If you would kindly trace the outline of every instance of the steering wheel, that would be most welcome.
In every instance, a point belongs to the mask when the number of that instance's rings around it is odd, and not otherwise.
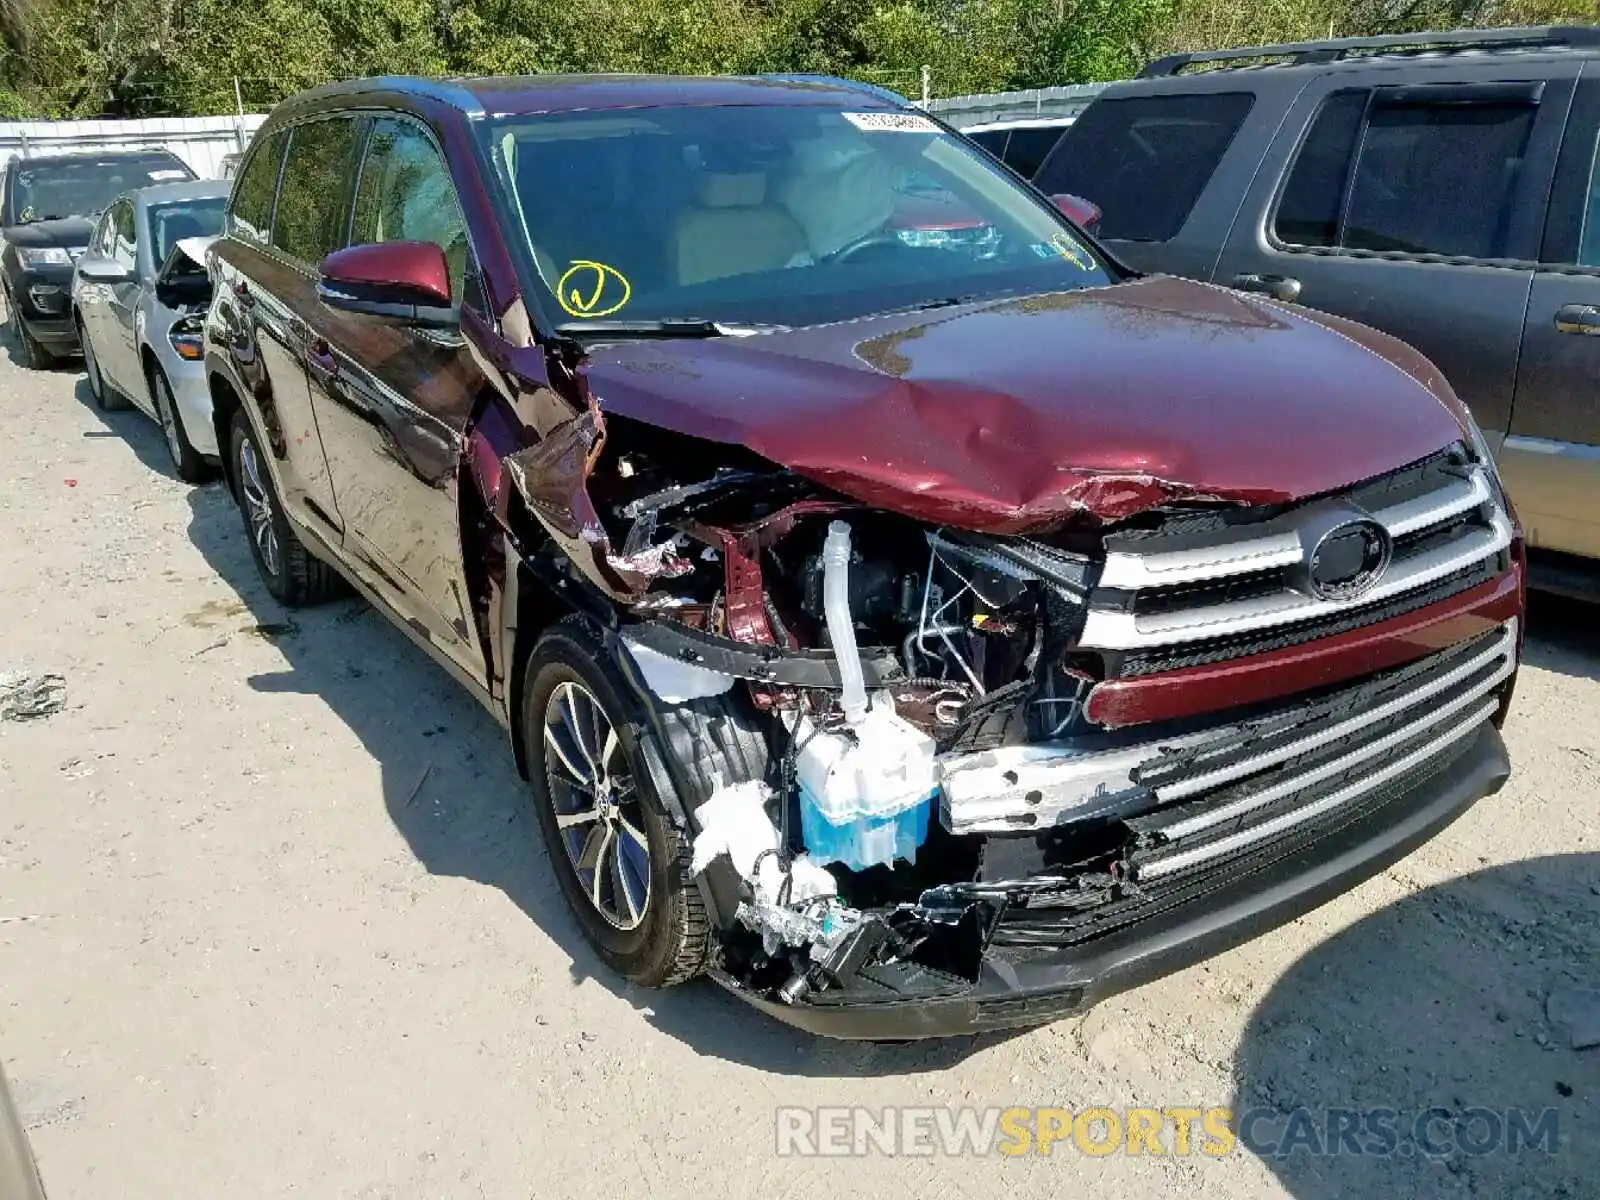
[[[858,238],[824,257],[823,261],[830,263],[838,263],[847,261],[859,253],[876,246],[894,247],[899,248],[904,246],[896,234],[878,230]]]

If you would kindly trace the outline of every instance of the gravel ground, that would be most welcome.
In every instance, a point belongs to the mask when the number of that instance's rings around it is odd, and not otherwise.
[[[654,994],[619,983],[587,951],[562,905],[500,729],[382,619],[355,600],[290,614],[258,585],[233,504],[219,485],[190,489],[171,478],[156,429],[138,413],[97,414],[76,371],[28,372],[0,358],[0,669],[61,672],[70,704],[49,719],[0,724],[0,1046],[53,1200],[279,1196],[500,1198],[575,1195],[1076,1195],[1318,1198],[1356,1195],[1588,1197],[1600,1194],[1600,1049],[1577,1051],[1545,1015],[1550,992],[1600,981],[1600,635],[1582,606],[1538,604],[1508,737],[1517,767],[1510,786],[1398,866],[1291,926],[1071,1020],[1025,1034],[893,1047],[817,1042],[764,1019],[707,983]],[[1361,1155],[1084,1155],[1068,1139],[1048,1156],[777,1158],[774,1110],[787,1106],[1228,1106],[1237,1110],[1446,1109],[1439,1130],[1471,1108],[1553,1110],[1560,1138],[1552,1152]]]

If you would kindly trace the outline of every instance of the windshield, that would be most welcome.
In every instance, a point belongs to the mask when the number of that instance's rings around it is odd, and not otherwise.
[[[100,159],[87,158],[80,162],[51,162],[34,167],[18,166],[15,170],[4,224],[13,225],[73,216],[94,217],[125,191],[194,177],[178,159],[164,155],[136,158]]]
[[[844,112],[815,107],[706,106],[506,118],[488,125],[485,135],[532,262],[564,327],[689,319],[751,325],[808,325],[940,303],[1106,285],[1112,276],[1087,245],[1043,202],[987,157],[922,115],[904,112]]]
[[[227,198],[219,196],[180,201],[151,206],[148,215],[154,267],[159,270],[179,241],[187,238],[220,235]]]

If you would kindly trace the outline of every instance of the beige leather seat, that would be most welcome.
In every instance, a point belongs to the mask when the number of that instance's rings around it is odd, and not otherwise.
[[[709,173],[701,177],[697,206],[686,209],[677,218],[670,245],[677,283],[687,285],[744,273],[781,269],[806,247],[800,226],[783,208],[766,202],[767,176],[758,172],[733,174]]]

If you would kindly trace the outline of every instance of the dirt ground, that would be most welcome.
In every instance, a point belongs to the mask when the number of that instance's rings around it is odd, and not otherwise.
[[[1538,603],[1508,738],[1517,766],[1511,784],[1392,870],[1291,926],[1071,1020],[1024,1034],[885,1047],[818,1041],[770,1022],[705,982],[658,994],[621,984],[585,948],[554,884],[502,731],[429,662],[359,600],[290,614],[258,585],[232,500],[218,484],[192,489],[170,477],[156,428],[136,412],[99,415],[77,370],[29,373],[0,356],[0,670],[57,671],[67,678],[68,709],[44,720],[0,723],[0,1049],[53,1200],[284,1196],[496,1199],[574,1195],[1291,1197],[1314,1200],[1356,1195],[1582,1197],[1600,1195],[1600,1048],[1577,1052],[1545,1016],[1551,990],[1600,982],[1600,641],[1593,610]],[[1555,1110],[1560,1142],[1551,1152],[1370,1155],[1084,1155],[1068,1139],[1048,1156],[777,1158],[778,1107],[860,1106],[1190,1107],[1445,1110],[1445,1126],[1471,1108]]]

